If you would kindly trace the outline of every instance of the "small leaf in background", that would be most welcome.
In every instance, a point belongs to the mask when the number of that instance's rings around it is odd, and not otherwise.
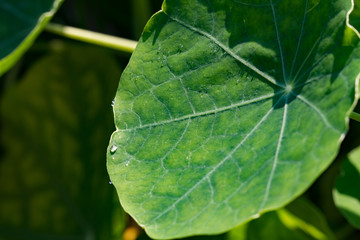
[[[1,0],[0,3],[0,76],[11,67],[32,44],[35,39],[40,33],[47,23],[52,17],[63,1],[64,0],[33,0],[29,1],[19,0]]]
[[[335,237],[329,227],[325,217],[311,202],[304,198],[299,198],[287,206],[276,211],[269,212],[264,214],[257,219],[255,219],[245,224],[235,228],[226,234],[225,240],[256,240],[263,239],[286,240],[290,239],[295,240],[335,240]]]
[[[308,239],[325,239],[330,240],[335,239],[335,235],[330,228],[324,215],[315,205],[305,198],[300,198],[286,206],[286,208],[278,210],[277,213],[283,224],[285,226],[290,230],[299,230],[307,234]],[[283,239],[287,239],[285,234]]]
[[[28,71],[20,83],[9,88],[1,101],[1,120],[3,124],[1,138],[5,151],[5,156],[0,162],[0,239],[90,239],[121,239],[124,226],[124,214],[120,206],[113,186],[109,184],[109,179],[106,171],[104,150],[108,143],[108,138],[113,128],[111,105],[120,73],[119,68],[114,58],[99,49],[70,45],[57,42],[54,46],[55,51],[36,62]]]
[[[348,157],[348,158],[344,160],[340,174],[336,182],[335,187],[333,191],[334,200],[336,205],[348,221],[354,226],[360,230],[360,147],[351,152]]]
[[[125,210],[154,238],[177,238],[202,234],[214,234],[224,232],[265,212],[282,207],[305,191],[330,164],[338,153],[340,144],[348,129],[348,116],[356,101],[355,81],[359,74],[360,56],[359,39],[353,30],[346,25],[347,14],[353,5],[351,0],[314,1],[230,0],[165,0],[162,10],[150,20],[121,79],[117,93],[114,108],[117,130],[113,134],[108,149],[108,170]]]
[[[354,26],[359,32],[360,28],[360,0],[354,0],[354,8],[350,15],[350,19],[349,20],[350,24]]]

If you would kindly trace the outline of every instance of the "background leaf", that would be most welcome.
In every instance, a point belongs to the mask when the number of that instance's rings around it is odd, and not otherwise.
[[[354,8],[352,12],[351,13],[350,17],[349,21],[350,19],[350,24],[353,25],[359,32],[360,26],[360,0],[354,0]]]
[[[64,0],[33,0],[29,1],[17,0],[1,0],[0,3],[0,76],[19,60],[21,56],[32,44],[35,39],[40,33],[47,23],[52,17],[63,1]]]
[[[353,109],[355,100],[355,80],[359,74],[360,54],[357,35],[345,25],[347,13],[351,7],[351,1],[344,0],[324,1],[177,1],[167,0],[163,6],[163,12],[158,13],[150,20],[134,53],[121,79],[114,107],[117,130],[113,135],[108,150],[108,171],[116,187],[123,206],[153,238],[175,238],[198,234],[213,234],[223,232],[250,219],[260,213],[281,207],[305,191],[333,160],[347,131],[348,113]]]
[[[358,187],[360,184],[360,148],[358,148],[349,154],[349,158],[344,160],[342,165],[342,169],[340,175],[337,180],[333,193],[335,203],[339,209],[351,224],[359,229],[360,229],[360,188]]]
[[[28,71],[20,83],[8,89],[1,104],[2,126],[1,137],[6,153],[0,164],[0,239],[121,239],[125,222],[124,215],[112,186],[109,182],[105,166],[105,157],[104,150],[108,142],[108,138],[113,128],[113,122],[110,105],[114,95],[120,71],[115,60],[108,53],[96,48],[82,47],[53,42],[52,52],[35,63]]]

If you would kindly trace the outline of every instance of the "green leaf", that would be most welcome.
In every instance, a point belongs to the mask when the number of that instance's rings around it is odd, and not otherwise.
[[[33,0],[29,1],[17,0],[1,0],[0,3],[0,76],[11,67],[32,44],[37,36],[39,35],[47,23],[52,17],[63,1],[64,0]]]
[[[358,31],[360,28],[360,0],[353,0],[354,2],[354,8],[350,15],[350,24],[353,25]]]
[[[0,163],[0,239],[121,239],[124,223],[124,214],[118,203],[118,199],[113,187],[109,182],[105,166],[105,157],[103,151],[106,146],[113,127],[111,105],[120,72],[115,60],[106,53],[97,49],[85,47],[76,47],[57,43],[53,46],[57,51],[46,56],[35,63],[18,85],[9,88],[1,102],[2,127],[1,138],[6,154]]]
[[[360,147],[351,152],[348,158],[344,161],[342,165],[342,169],[340,175],[337,180],[333,192],[334,200],[336,205],[349,222],[354,226],[360,230],[360,187],[359,189],[360,181]]]
[[[285,240],[290,239],[299,240],[330,239],[335,239],[333,238],[329,238],[316,228],[310,224],[303,221],[284,209],[280,209],[280,210],[273,212],[266,213],[258,219],[252,221],[248,224],[237,228],[229,232],[229,236],[226,240],[247,240],[268,239]],[[237,231],[241,231],[238,235]]]
[[[192,235],[222,233],[264,212],[282,207],[306,190],[333,160],[347,131],[348,116],[356,101],[355,83],[359,74],[360,52],[358,37],[345,23],[351,6],[351,0],[320,1],[316,0],[301,1],[191,0],[169,0],[164,2],[163,9],[150,20],[128,65],[121,78],[114,106],[116,130],[113,134],[108,149],[108,172],[118,192],[122,205],[147,232],[152,238],[177,238]]]
[[[246,240],[269,239],[283,240],[292,239],[304,240],[307,239],[319,239],[334,240],[335,236],[329,227],[325,217],[320,210],[319,210],[309,201],[304,198],[299,198],[284,208],[272,212],[266,213],[259,218],[238,227],[228,232],[226,240]]]
[[[335,235],[331,230],[323,213],[312,203],[308,200],[304,198],[300,198],[286,206],[286,208],[278,210],[277,213],[279,217],[282,221],[284,225],[293,230],[300,230],[307,234],[311,239],[335,239]]]

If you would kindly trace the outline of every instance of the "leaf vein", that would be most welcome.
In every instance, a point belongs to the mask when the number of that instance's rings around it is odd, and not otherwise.
[[[185,127],[181,135],[177,141],[165,155],[160,159],[161,165],[163,169],[167,170],[164,164],[164,161],[169,154],[174,151],[181,141],[185,135],[185,133],[186,133],[191,121],[189,118],[187,124]]]
[[[196,183],[187,191],[173,203],[151,221],[155,221],[175,207],[177,203],[178,203],[188,196],[191,192],[195,189],[203,182],[207,179],[221,166],[240,148],[243,144],[260,126],[268,117],[273,111],[275,107],[280,101],[283,98],[280,98],[275,105],[271,108],[270,109],[252,129],[243,139],[234,149],[227,154],[225,158],[224,158],[210,171]]]
[[[201,30],[182,21],[176,18],[172,17],[168,15],[168,17],[172,20],[189,29],[202,35],[212,41],[216,44],[231,56],[240,62],[271,83],[279,87],[284,88],[286,87],[282,84],[277,82],[274,78],[267,74],[263,72],[249,62],[242,58],[238,56],[227,47],[220,42],[214,37],[208,33]]]
[[[236,104],[230,105],[225,107],[217,108],[210,110],[187,115],[180,117],[153,123],[145,124],[142,125],[137,127],[122,129],[118,129],[118,131],[132,131],[137,129],[141,129],[151,127],[162,125],[175,122],[182,121],[188,119],[210,115],[225,111],[230,110],[234,108],[245,106],[254,103],[269,99],[273,97],[282,93],[283,93],[283,90],[282,90],[275,93],[273,93],[261,96],[260,97],[245,101],[240,102]]]
[[[306,12],[308,5],[308,0],[306,0],[305,5],[303,17],[303,19],[300,32],[299,39],[295,53],[291,68],[289,77],[291,78],[292,76],[296,61],[297,61],[298,54],[300,47],[302,41],[303,35],[304,26],[306,21]]]
[[[338,132],[340,132],[340,131],[330,124],[327,119],[324,113],[315,105],[308,100],[303,96],[299,94],[299,95],[292,94],[295,96],[306,104],[316,112],[320,117],[327,127],[334,130]]]
[[[280,34],[278,28],[276,16],[274,5],[272,0],[270,0],[272,12],[273,17],[274,21],[275,28],[277,39],[280,54],[282,70],[283,74],[283,79],[285,84],[287,84],[286,73],[285,69],[284,56],[281,43]]]
[[[268,199],[272,182],[276,168],[278,164],[278,159],[282,141],[283,138],[286,125],[287,114],[288,104],[288,98],[287,96],[284,108],[282,124],[281,127],[278,141],[275,153],[275,155],[272,167],[265,191],[264,198],[259,209],[259,211],[262,210]]]

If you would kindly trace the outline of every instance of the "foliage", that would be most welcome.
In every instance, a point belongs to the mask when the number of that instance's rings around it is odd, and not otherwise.
[[[342,165],[342,170],[336,184],[334,191],[334,200],[336,204],[344,215],[355,227],[360,228],[360,188],[354,187],[354,183],[360,183],[360,148],[358,148],[350,153],[348,159],[346,159]]]
[[[0,76],[11,67],[32,44],[36,38],[40,33],[64,0],[39,0],[33,1],[11,0],[2,0],[0,3],[0,21],[1,25],[0,34]],[[10,23],[12,24],[5,24]]]
[[[164,2],[163,11],[156,14],[145,28],[144,33],[121,79],[114,106],[116,130],[111,139],[108,156],[108,172],[117,189],[123,207],[155,238],[176,238],[197,234],[222,233],[264,212],[279,208],[304,192],[336,156],[340,142],[347,130],[347,119],[355,101],[355,82],[359,74],[360,56],[358,36],[345,25],[346,15],[351,6],[349,1],[318,2],[310,1],[282,1],[266,4],[248,4],[230,1],[169,1]],[[263,31],[258,31],[260,24]]]
[[[354,29],[346,24],[347,15],[352,6],[352,0],[321,1],[317,0],[293,1],[251,0],[166,0],[161,11],[155,14],[147,24],[136,49],[122,75],[118,89],[119,65],[125,68],[129,55],[72,42],[43,33],[31,49],[32,43],[58,9],[53,21],[129,38],[137,39],[150,14],[160,8],[161,0],[104,1],[100,6],[96,0],[65,1],[60,9],[61,0],[3,1],[0,5],[0,75],[14,65],[0,80],[1,145],[4,151],[0,153],[0,239],[169,239],[202,234],[222,234],[210,236],[194,236],[186,239],[242,240],[248,239],[359,239],[360,233],[353,228],[359,226],[357,180],[358,174],[358,150],[346,157],[352,148],[359,146],[359,124],[352,122],[348,133],[349,115],[356,103],[360,56],[359,39]],[[107,168],[123,207],[150,235],[145,234],[120,208],[114,188],[109,182],[105,167],[105,151],[113,126],[110,104],[115,94],[114,109],[116,130],[111,138],[107,154]],[[358,27],[360,9],[356,0],[350,23]],[[332,202],[332,190],[336,205],[352,225],[347,224]],[[332,184],[339,174],[334,190]]]
[[[2,133],[2,141],[7,150],[7,156],[1,161],[0,178],[0,239],[12,236],[21,239],[90,238],[119,239],[122,233],[124,217],[112,188],[107,182],[107,174],[103,167],[103,151],[112,128],[112,119],[109,102],[116,87],[116,79],[120,72],[113,58],[96,49],[55,43],[53,52],[38,60],[28,71],[19,85],[9,88],[4,96],[1,111],[4,129]],[[102,81],[103,76],[115,81]],[[78,58],[79,54],[85,58]]]

